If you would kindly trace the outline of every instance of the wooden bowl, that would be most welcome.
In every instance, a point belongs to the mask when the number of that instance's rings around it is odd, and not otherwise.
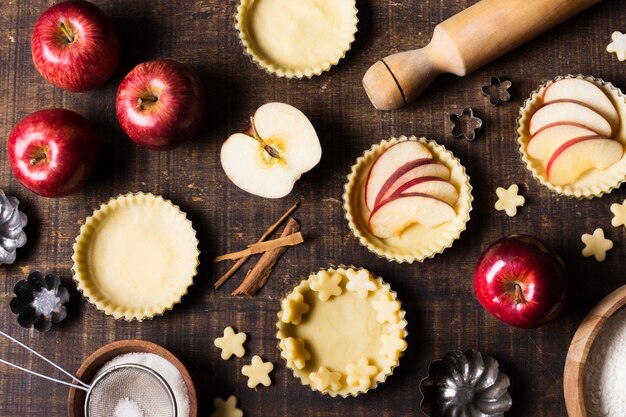
[[[151,342],[143,340],[122,340],[108,344],[91,354],[82,364],[76,373],[76,377],[88,383],[92,381],[99,369],[109,361],[120,355],[128,353],[152,353],[160,356],[172,363],[179,370],[188,389],[190,417],[197,417],[197,396],[196,389],[191,376],[184,364],[174,355],[169,351],[161,346]],[[68,417],[84,417],[84,410],[85,392],[75,388],[71,388],[68,395]]]
[[[594,341],[609,317],[626,304],[626,284],[611,293],[599,302],[585,318],[578,328],[570,344],[565,364],[563,388],[568,417],[587,417],[587,413],[584,400],[584,370],[588,355]]]

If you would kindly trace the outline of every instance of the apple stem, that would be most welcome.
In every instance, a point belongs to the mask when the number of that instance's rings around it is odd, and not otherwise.
[[[271,146],[266,144],[265,142],[256,131],[254,121],[254,117],[250,117],[251,128],[253,136],[253,138],[259,142],[263,147],[263,148],[270,156],[270,157],[279,159],[280,155],[278,151]]]
[[[37,165],[40,162],[46,159],[46,154],[44,153],[42,153],[34,157],[30,160],[30,165],[33,166]]]
[[[519,284],[515,284],[515,300],[516,305],[518,305],[522,303],[525,303],[526,301],[523,294],[521,286]]]
[[[144,102],[149,104],[158,102],[158,98],[157,97],[153,95],[148,95],[150,96],[142,97],[138,98],[138,103],[140,107],[141,110],[145,110]]]
[[[62,21],[59,25],[62,32],[65,36],[68,42],[71,43],[75,40],[75,35],[73,31],[70,26],[66,26]]]

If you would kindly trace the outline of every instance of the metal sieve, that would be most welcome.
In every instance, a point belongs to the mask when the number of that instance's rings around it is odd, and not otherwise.
[[[87,384],[39,353],[0,330],[0,335],[32,353],[74,380],[69,382],[51,377],[22,367],[13,363],[0,359],[0,363],[2,363],[30,374],[47,380],[82,390],[86,392],[84,411],[85,417],[109,417],[120,415],[121,411],[115,409],[123,402],[132,404],[137,415],[143,417],[177,417],[177,410],[175,398],[172,389],[162,376],[153,370],[145,366],[137,364],[125,364],[114,366],[105,370],[93,380],[91,384]]]

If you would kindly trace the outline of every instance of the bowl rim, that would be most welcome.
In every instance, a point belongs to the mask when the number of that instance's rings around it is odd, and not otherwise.
[[[99,348],[85,359],[75,374],[77,378],[86,378],[91,381],[92,376],[107,362],[117,356],[122,354],[135,352],[140,353],[152,353],[162,357],[172,363],[181,374],[188,391],[189,401],[189,417],[198,417],[198,405],[197,392],[193,379],[186,366],[171,352],[159,344],[145,340],[135,339],[128,339],[115,341]],[[85,395],[83,391],[75,388],[71,388],[68,394],[67,401],[68,417],[84,417],[83,408],[84,399]]]
[[[584,369],[593,343],[608,319],[616,312],[626,305],[626,285],[622,285],[606,296],[592,308],[578,327],[569,346],[566,358],[563,375],[563,391],[568,417],[587,417],[584,394]]]

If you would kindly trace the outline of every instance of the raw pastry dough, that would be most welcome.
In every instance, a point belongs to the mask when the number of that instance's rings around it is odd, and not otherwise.
[[[348,282],[346,285],[346,290],[356,292],[360,298],[367,298],[370,291],[375,291],[377,287],[375,282],[371,278],[370,273],[366,270],[362,269],[357,271],[351,270],[346,271],[346,275],[348,278]]]
[[[250,365],[244,365],[241,371],[243,375],[248,377],[248,382],[247,384],[249,388],[254,388],[258,385],[261,384],[267,387],[271,385],[271,380],[268,374],[273,370],[274,366],[271,362],[264,362],[260,356],[256,355],[252,359]]]
[[[225,401],[221,398],[215,398],[213,402],[215,410],[211,415],[211,417],[243,417],[243,411],[237,407],[237,396],[232,395]]]
[[[289,337],[279,342],[279,346],[281,350],[281,356],[298,369],[303,369],[306,363],[311,357],[309,352],[305,349],[304,340],[300,339],[294,339],[293,337]]]
[[[497,187],[496,192],[498,199],[494,206],[496,210],[500,211],[504,210],[508,216],[512,217],[517,214],[517,207],[523,206],[525,202],[525,197],[518,195],[519,189],[518,184],[511,184],[507,190],[502,187]]]
[[[619,61],[623,61],[626,60],[626,35],[618,31],[614,31],[612,35],[612,41],[607,47],[607,51],[611,53],[615,53]]]
[[[356,387],[362,390],[368,388],[371,384],[371,378],[378,373],[378,369],[375,365],[370,365],[368,358],[362,358],[356,363],[346,365],[347,381],[348,385]]]
[[[342,293],[342,289],[340,284],[342,280],[342,276],[338,274],[331,274],[326,271],[321,271],[314,277],[310,284],[310,288],[314,291],[318,292],[319,299],[322,301],[326,301],[332,296],[337,296]]]
[[[607,251],[613,248],[613,242],[610,240],[605,238],[604,232],[601,228],[597,228],[592,234],[583,234],[581,238],[582,242],[586,245],[582,252],[583,257],[594,257],[596,261],[601,262],[605,260]]]
[[[281,304],[282,308],[282,322],[289,323],[297,325],[301,323],[302,315],[309,311],[309,305],[305,303],[302,294],[297,293],[289,296],[283,300]]]
[[[342,387],[341,379],[342,375],[341,373],[331,371],[325,367],[320,367],[318,371],[310,373],[309,377],[312,383],[312,387],[317,390],[322,392],[329,389],[333,391],[339,391]]]
[[[224,360],[228,360],[233,354],[241,359],[245,354],[245,349],[243,345],[247,337],[245,333],[242,332],[236,333],[231,326],[224,328],[223,337],[215,338],[214,345],[222,350],[221,357]]]
[[[620,204],[616,203],[611,205],[610,209],[614,216],[611,221],[611,223],[614,227],[618,227],[622,225],[626,226],[626,199]]]

